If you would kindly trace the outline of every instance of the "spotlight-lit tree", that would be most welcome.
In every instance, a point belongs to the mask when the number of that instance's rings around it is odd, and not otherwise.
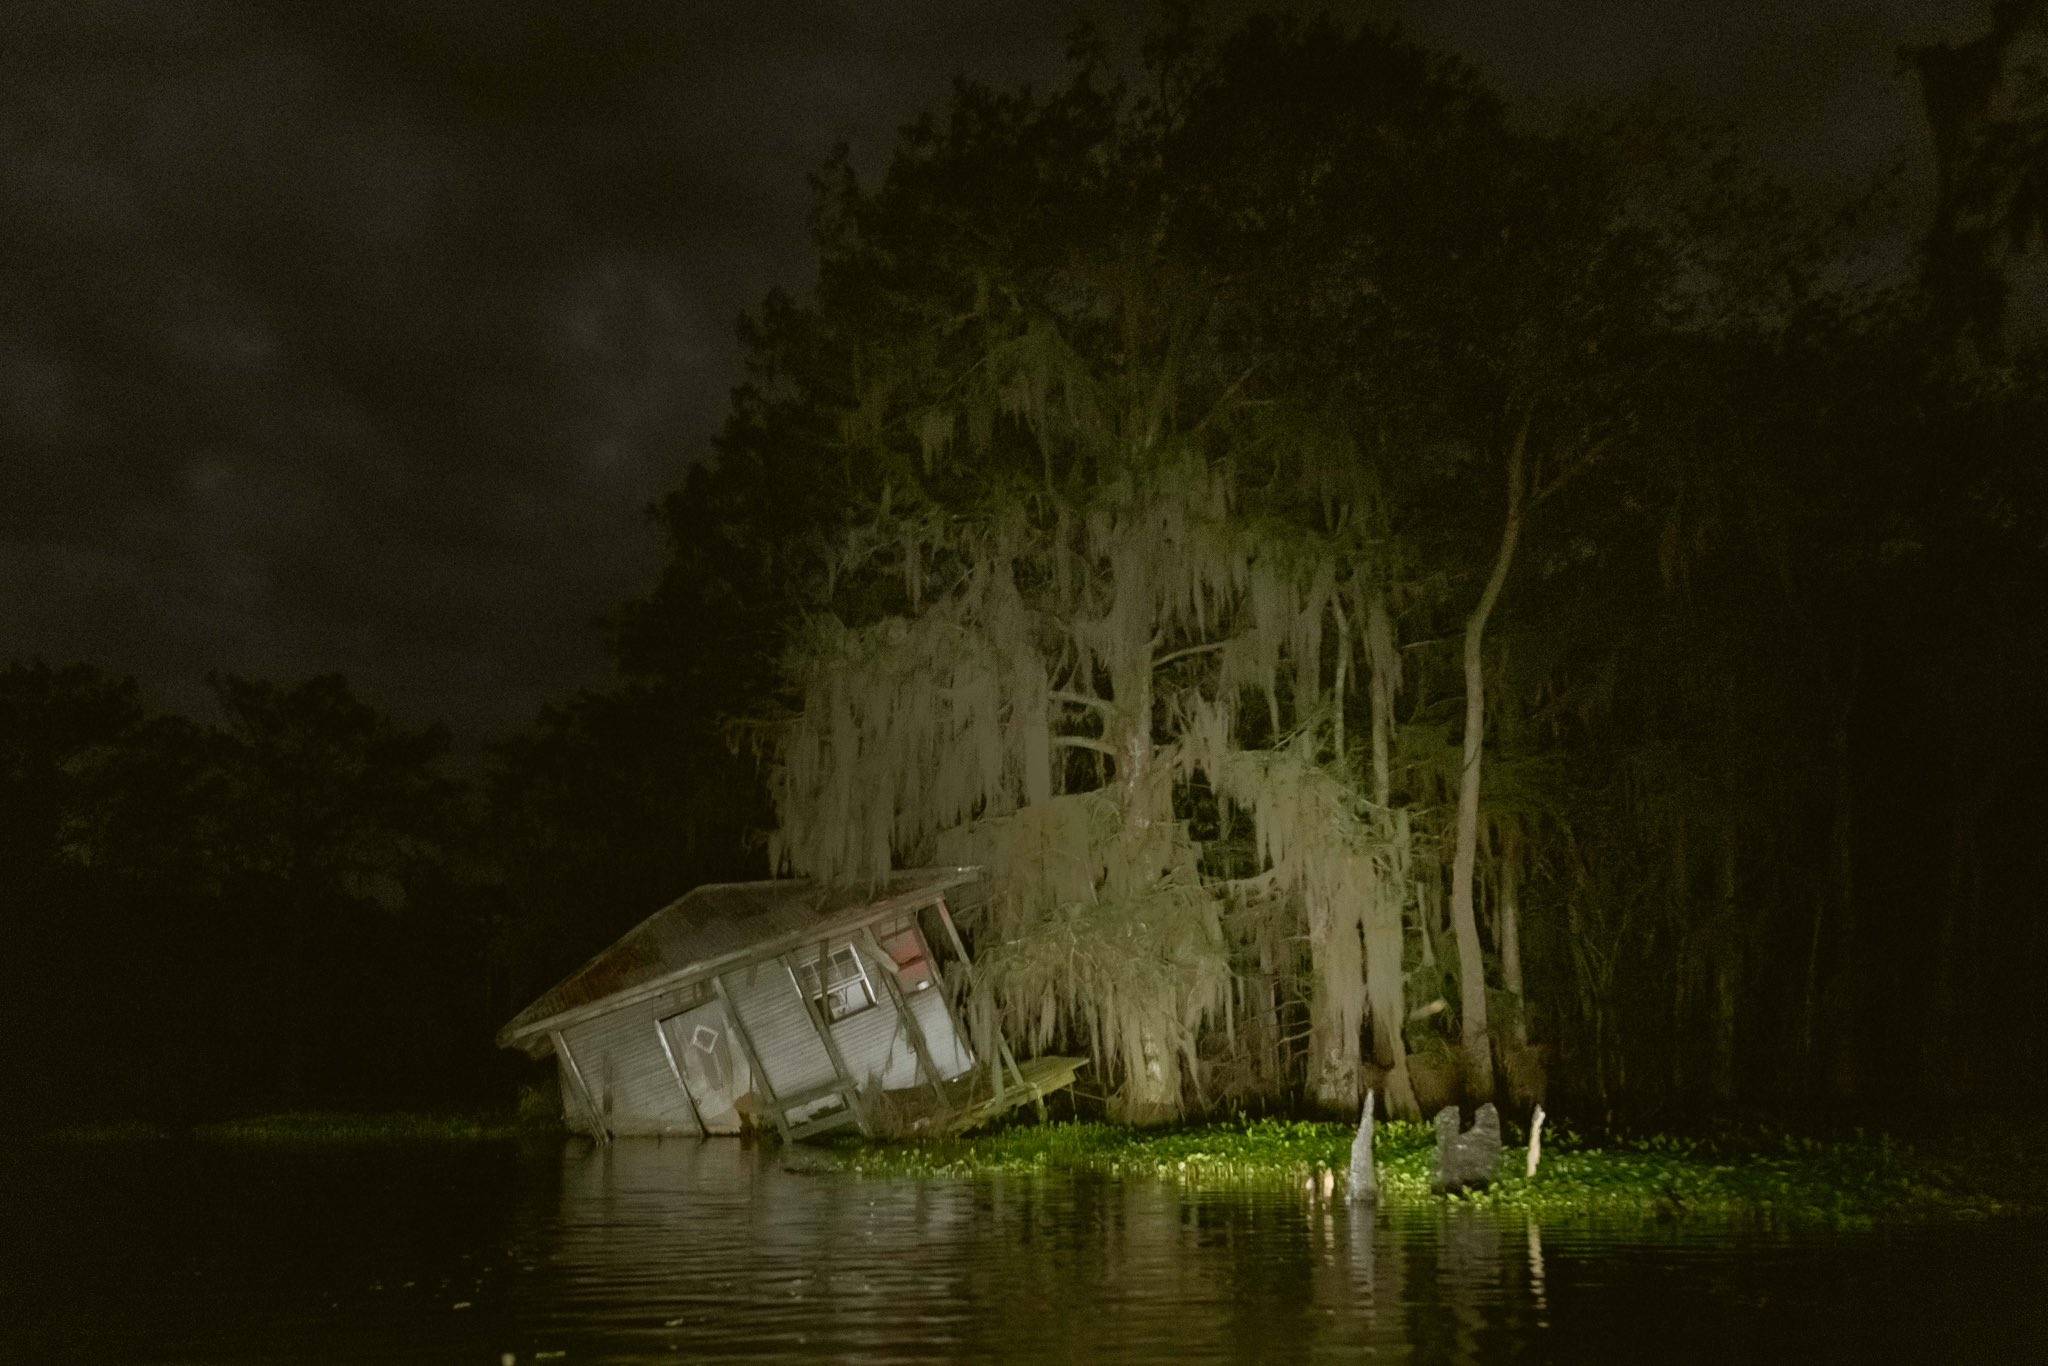
[[[780,868],[840,880],[935,856],[990,867],[995,889],[978,942],[991,1008],[1035,1039],[1085,1038],[1135,1115],[1172,1113],[1190,1080],[1269,1094],[1300,1083],[1324,1104],[1352,1103],[1369,1047],[1397,1108],[1414,1104],[1403,1035],[1412,974],[1460,1041],[1473,1091],[1491,1093],[1490,962],[1521,997],[1519,868],[1536,866],[1520,835],[1564,826],[1540,809],[1505,824],[1479,785],[1488,722],[1520,705],[1499,695],[1498,605],[1532,556],[1545,576],[1581,562],[1598,507],[1554,533],[1555,495],[1601,457],[1641,445],[1644,378],[1673,358],[1670,224],[1626,196],[1648,154],[1625,138],[1520,134],[1462,68],[1382,34],[1259,21],[1211,46],[1176,31],[1153,47],[1153,94],[1133,97],[1089,65],[1050,98],[962,87],[946,116],[908,129],[884,180],[869,190],[841,163],[821,184],[819,290],[803,305],[772,299],[751,339],[755,370],[728,428],[722,467],[775,508],[826,509],[773,537],[774,578],[805,619],[783,661],[784,715],[767,728]]]
[[[1135,247],[1011,287],[983,288],[952,324],[953,356],[869,348],[871,384],[840,429],[842,440],[889,476],[827,558],[832,601],[887,605],[860,621],[826,610],[812,615],[785,660],[797,710],[774,734],[779,862],[833,880],[877,876],[897,862],[935,857],[987,866],[993,884],[979,949],[991,1007],[1042,1045],[1061,1033],[1083,1037],[1120,1081],[1123,1111],[1140,1119],[1178,1113],[1204,1024],[1239,1012],[1231,942],[1280,917],[1283,942],[1305,928],[1312,979],[1314,1089],[1328,1101],[1352,1100],[1367,1014],[1405,1096],[1399,1039],[1406,826],[1377,816],[1346,758],[1341,703],[1362,652],[1368,669],[1392,667],[1381,608],[1390,564],[1377,500],[1340,428],[1219,369],[1199,291]],[[1189,820],[1205,811],[1211,833],[1194,835]]]

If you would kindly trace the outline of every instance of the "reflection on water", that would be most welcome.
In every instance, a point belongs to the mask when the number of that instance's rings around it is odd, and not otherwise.
[[[1354,1360],[1363,1355],[1429,1360],[1967,1360],[2039,1350],[2044,1228],[2020,1223],[1788,1238],[1718,1228],[1606,1229],[1536,1224],[1468,1208],[1393,1217],[1289,1193],[1190,1192],[1158,1184],[1044,1178],[889,1184],[786,1171],[769,1155],[731,1141],[623,1142],[601,1151],[574,1140],[561,1146],[264,1150],[155,1144],[14,1150],[0,1204],[0,1359],[241,1360],[623,1361],[739,1357],[790,1360]]]

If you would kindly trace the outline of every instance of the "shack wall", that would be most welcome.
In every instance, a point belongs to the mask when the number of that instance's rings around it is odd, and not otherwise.
[[[786,1104],[791,1097],[836,1083],[836,1073],[785,964],[778,958],[770,958],[733,970],[723,976],[727,990],[768,1076],[768,1080],[777,1098]]]
[[[865,1083],[878,1073],[886,1089],[908,1089],[919,1084],[916,1055],[879,974],[894,972],[894,966],[885,957],[878,962],[857,940],[853,944],[878,998],[875,1006],[834,1023],[832,1032],[857,1082]],[[918,1022],[943,1078],[949,1080],[972,1067],[972,1059],[956,1036],[952,1021],[937,986],[923,991],[906,991],[906,1004]]]
[[[659,1020],[710,996],[708,982],[617,1009],[572,1027],[563,1033],[606,1129],[618,1136],[698,1135],[700,1131],[659,1037]],[[784,958],[772,957],[721,973],[730,1005],[758,1055],[779,1102],[834,1086],[838,1077]],[[867,1084],[877,1077],[887,1089],[909,1089],[920,1083],[915,1052],[880,975],[895,972],[886,956],[876,959],[855,936],[831,938],[824,952],[851,945],[875,993],[875,1004],[828,1026],[856,1083]],[[918,1021],[942,1078],[950,1080],[973,1067],[972,1053],[958,1036],[939,986],[905,991],[906,1004]],[[589,1120],[565,1062],[557,1058],[565,1120],[573,1130],[589,1132]]]
[[[673,1010],[673,1003],[665,998],[629,1006],[565,1031],[564,1036],[606,1127],[615,1135],[697,1135],[699,1131],[660,1042],[657,1020]],[[565,1101],[565,1117],[573,1129],[587,1132],[589,1127],[565,1064],[558,1059]]]

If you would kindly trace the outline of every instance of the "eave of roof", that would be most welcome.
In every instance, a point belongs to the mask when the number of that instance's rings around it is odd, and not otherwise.
[[[665,993],[745,963],[777,957],[823,936],[939,901],[947,891],[978,879],[981,870],[971,867],[905,870],[904,876],[925,875],[912,887],[871,901],[859,902],[800,926],[720,954],[678,965],[597,999],[529,1018],[530,1013],[550,996],[605,962],[620,946],[663,917],[677,912],[692,896],[725,890],[790,889],[803,885],[788,880],[745,884],[719,884],[698,888],[660,910],[576,970],[507,1023],[496,1035],[497,1046],[535,1051],[535,1043],[552,1033]]]

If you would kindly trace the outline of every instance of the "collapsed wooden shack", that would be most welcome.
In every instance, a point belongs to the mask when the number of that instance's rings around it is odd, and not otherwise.
[[[702,886],[661,909],[520,1012],[497,1035],[499,1045],[555,1060],[569,1126],[602,1141],[625,1135],[708,1135],[771,1127],[789,1141],[852,1125],[869,1135],[888,1128],[931,1132],[966,1127],[1002,1112],[1071,1084],[1079,1058],[1037,1059],[1020,1067],[1000,1037],[980,1041],[981,1060],[960,1012],[973,967],[946,900],[975,885],[976,869],[952,868],[898,872],[882,887],[860,892],[789,880]]]

